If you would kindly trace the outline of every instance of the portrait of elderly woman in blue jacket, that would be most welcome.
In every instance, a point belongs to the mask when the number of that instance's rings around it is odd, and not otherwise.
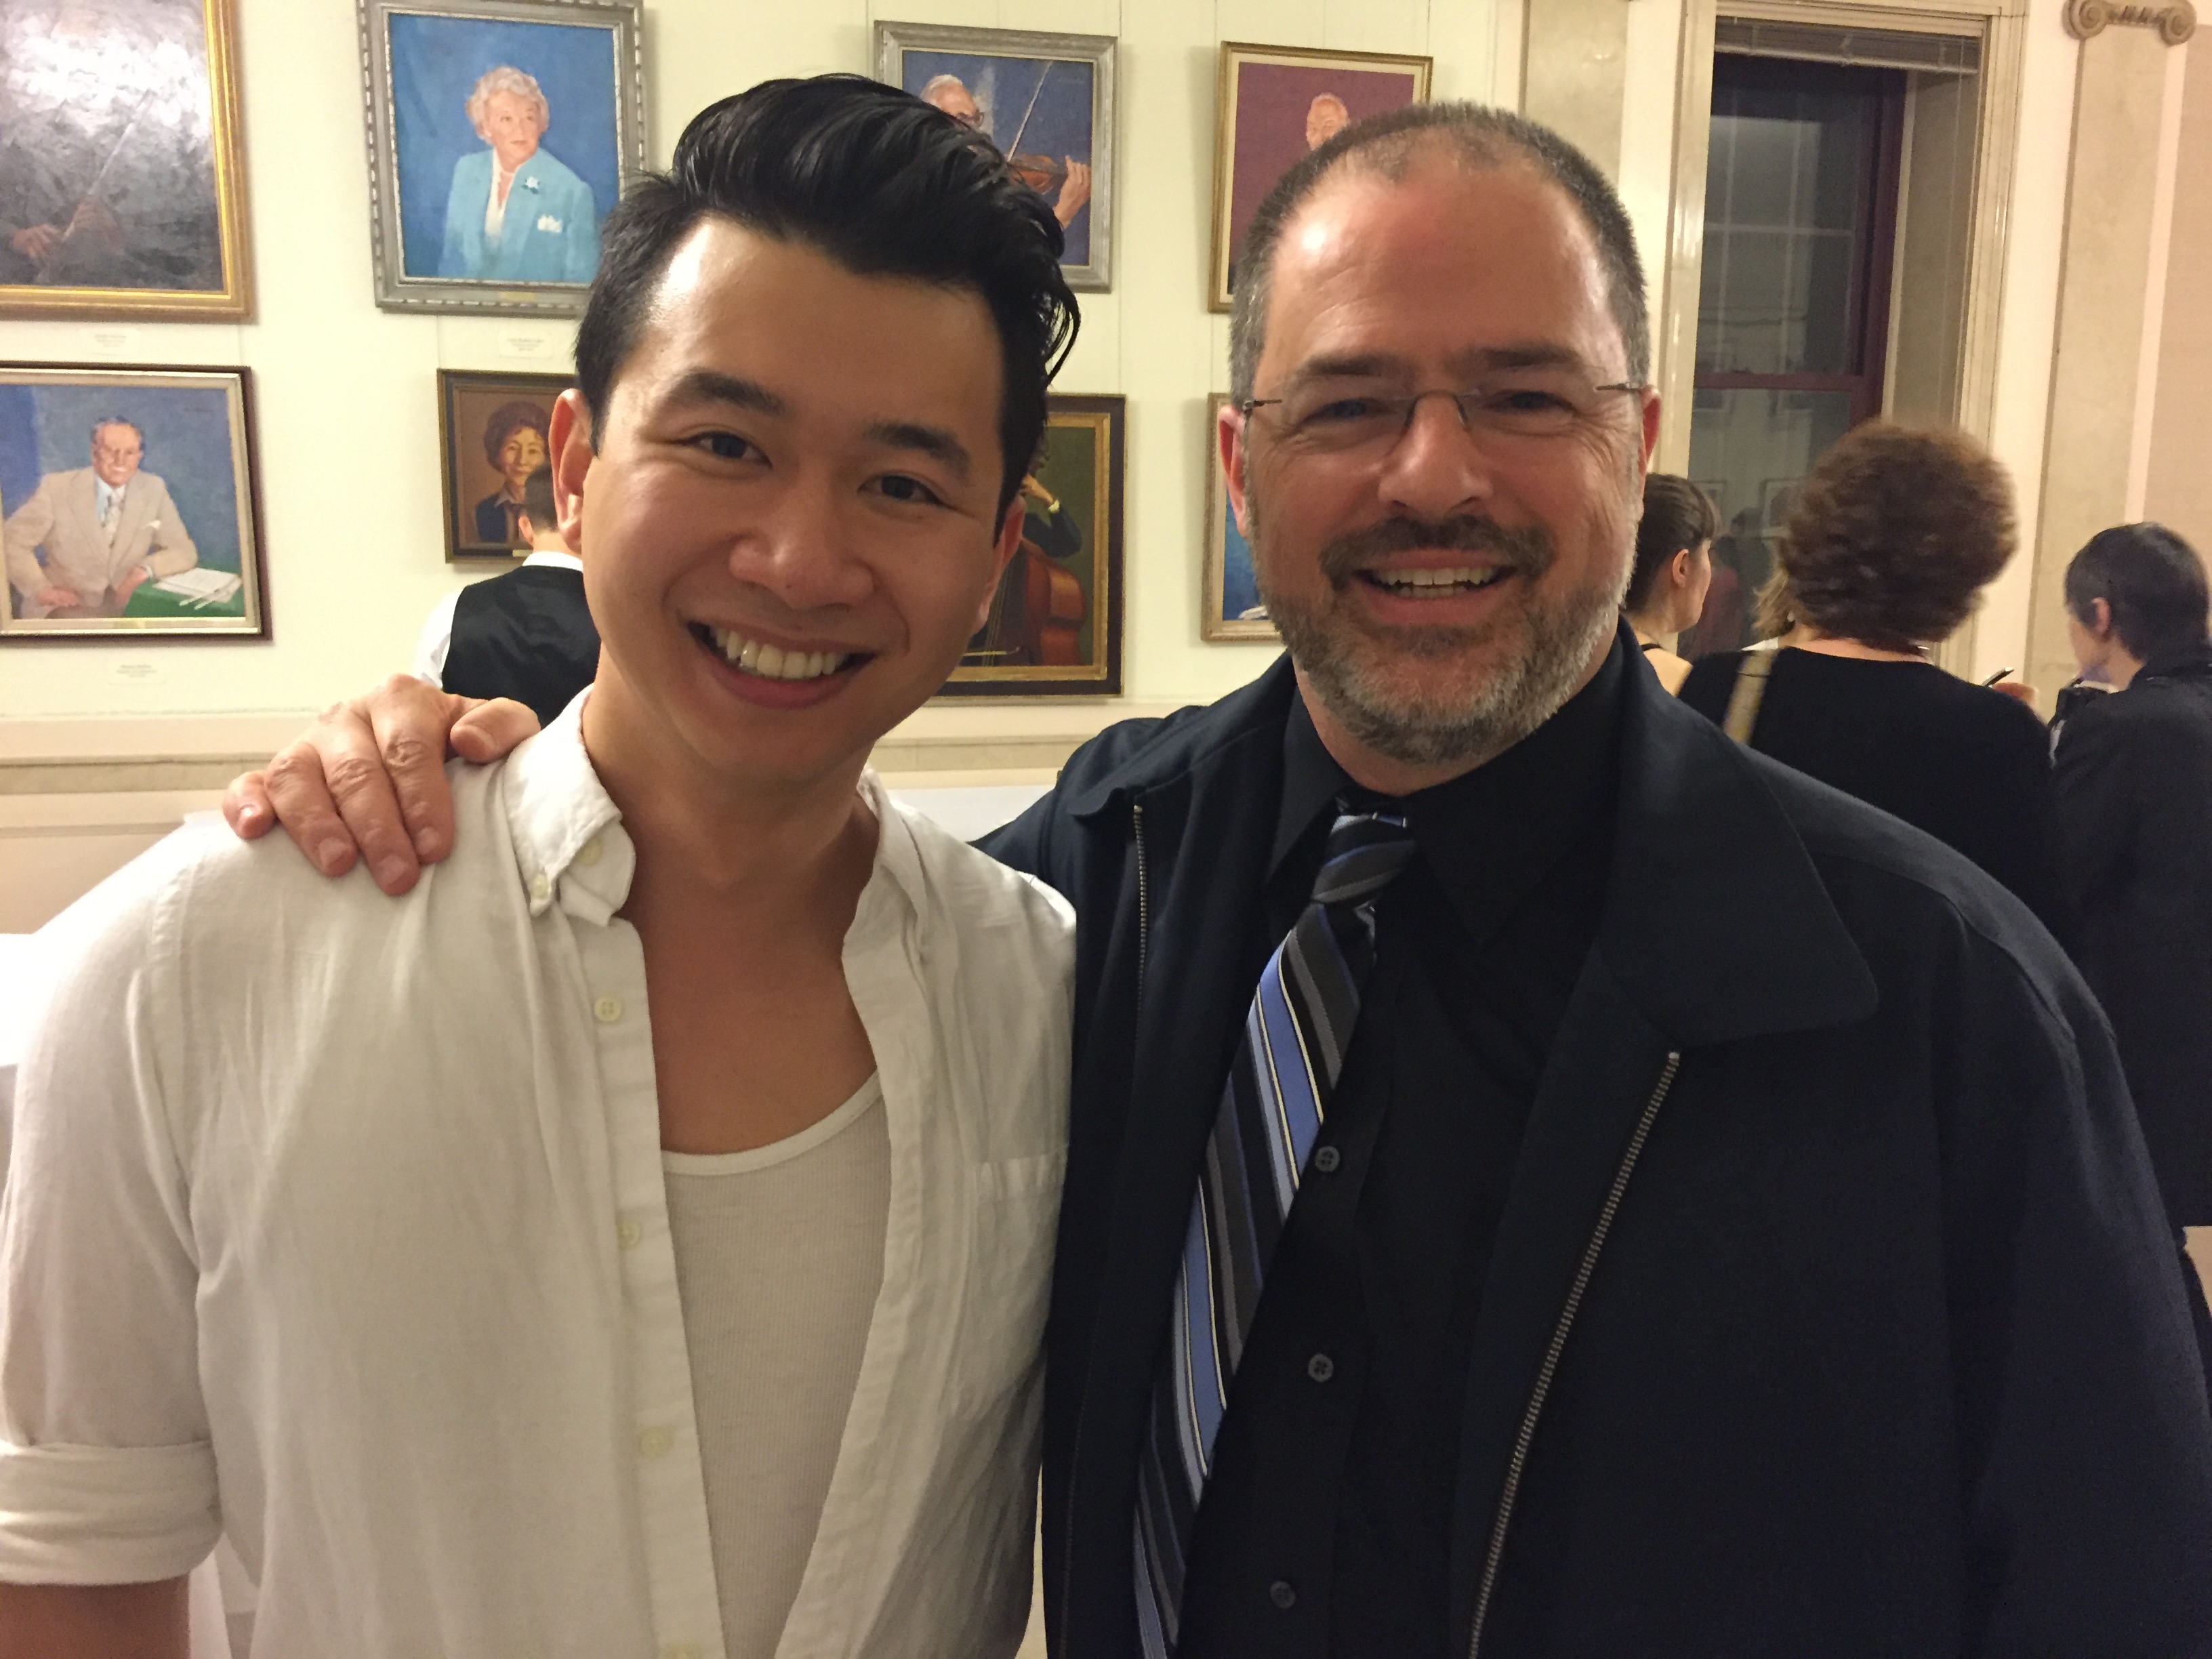
[[[493,67],[477,81],[466,103],[467,116],[486,149],[464,156],[455,164],[447,210],[440,276],[497,281],[588,283],[595,272],[599,251],[597,209],[590,185],[540,143],[550,123],[550,106],[536,78],[514,67]]]

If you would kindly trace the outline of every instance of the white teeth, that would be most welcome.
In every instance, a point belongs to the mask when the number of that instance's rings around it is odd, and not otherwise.
[[[790,650],[750,640],[729,630],[709,626],[708,632],[717,649],[741,672],[768,678],[798,681],[823,678],[841,670],[849,659],[848,653]]]
[[[1504,574],[1501,567],[1372,572],[1371,576],[1377,583],[1400,592],[1462,588],[1479,588],[1489,585]]]

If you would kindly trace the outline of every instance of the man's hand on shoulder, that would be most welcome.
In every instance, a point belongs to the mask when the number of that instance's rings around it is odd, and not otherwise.
[[[277,754],[264,770],[240,775],[226,791],[222,811],[235,835],[257,839],[279,823],[319,872],[329,878],[343,875],[364,856],[380,890],[394,896],[411,890],[424,864],[438,862],[451,850],[453,835],[452,801],[443,769],[448,753],[479,765],[503,757],[538,729],[535,715],[522,703],[506,699],[480,700],[446,693],[412,676],[395,675],[365,696],[331,706],[303,735]]]

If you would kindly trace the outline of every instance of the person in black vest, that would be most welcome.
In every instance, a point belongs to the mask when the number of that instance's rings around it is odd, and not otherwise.
[[[477,697],[509,697],[526,704],[546,725],[594,678],[600,641],[587,608],[580,562],[568,549],[554,519],[550,466],[539,466],[526,481],[518,523],[532,550],[520,567],[490,580],[469,586],[440,601],[426,622],[418,647],[416,674],[446,690]]]
[[[2162,1194],[2176,1229],[2212,1229],[2212,639],[2208,639],[2208,580],[2196,552],[2172,531],[2148,522],[2106,529],[2076,554],[2063,579],[2069,638],[2085,678],[2112,685],[2112,694],[2081,699],[2059,726],[2055,774],[2063,869],[2075,912],[2074,957],[2108,1015]],[[2200,1340],[2212,1365],[2212,1321],[2200,1288],[2195,1300]]]

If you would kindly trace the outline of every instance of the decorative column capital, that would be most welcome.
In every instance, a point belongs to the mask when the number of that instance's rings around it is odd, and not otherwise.
[[[2067,0],[2062,17],[2069,34],[2086,41],[2113,25],[2142,27],[2154,29],[2167,46],[2179,46],[2188,41],[2196,31],[2197,15],[2191,0],[2168,0],[2161,5],[2118,3],[2113,0]]]

